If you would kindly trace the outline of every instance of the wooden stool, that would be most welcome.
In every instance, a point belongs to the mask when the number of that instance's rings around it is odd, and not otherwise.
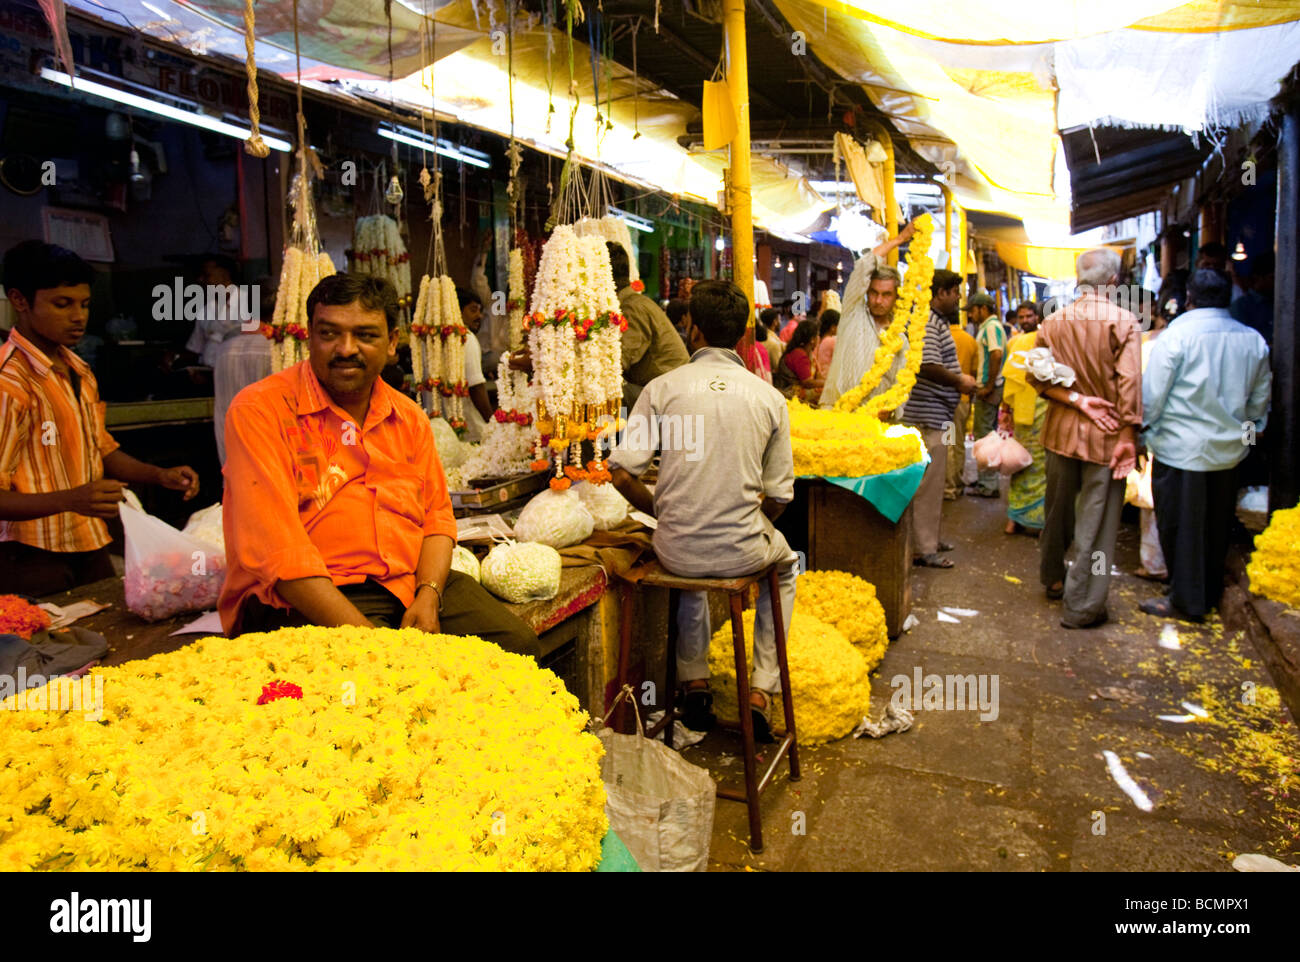
[[[778,571],[775,565],[750,575],[734,578],[688,578],[668,573],[657,561],[652,563],[638,583],[645,586],[668,588],[670,592],[669,633],[667,656],[667,698],[663,718],[645,729],[643,735],[652,738],[664,730],[665,745],[672,746],[672,725],[675,719],[676,659],[677,628],[676,623],[677,591],[716,591],[728,594],[731,618],[739,711],[739,723],[719,722],[719,726],[740,731],[743,740],[745,784],[744,793],[718,787],[717,797],[745,803],[748,810],[751,850],[757,854],[763,847],[759,797],[770,781],[782,757],[788,755],[791,782],[800,779],[796,730],[787,656],[785,632],[781,609]],[[775,754],[762,777],[758,777],[753,725],[750,710],[750,689],[748,663],[742,619],[749,588],[765,578],[768,584],[774,628],[783,708],[786,728],[772,731],[779,739]],[[617,691],[621,691],[627,680],[632,635],[633,585],[622,585],[620,639]],[[614,730],[623,731],[626,704],[620,702]]]

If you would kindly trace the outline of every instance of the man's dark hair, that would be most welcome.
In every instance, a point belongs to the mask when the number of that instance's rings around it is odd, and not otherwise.
[[[1021,309],[1028,308],[1033,311],[1040,321],[1043,320],[1042,307],[1037,301],[1025,300],[1019,303],[1016,309],[1017,314]]]
[[[828,309],[822,313],[819,319],[819,332],[820,336],[824,337],[828,335],[832,329],[836,328],[841,318],[841,312],[833,309]]]
[[[383,311],[389,332],[397,328],[399,312],[396,290],[388,280],[368,274],[352,273],[337,273],[321,280],[309,294],[306,306],[309,324],[313,322],[316,305],[343,306],[358,302],[365,311]]]
[[[26,240],[6,251],[3,262],[3,281],[5,289],[17,289],[30,302],[34,301],[38,290],[93,283],[95,273],[88,263],[71,250],[37,240]]]
[[[478,304],[480,308],[484,307],[481,297],[469,289],[457,286],[456,293],[460,310],[464,310],[469,304],[474,303]]]
[[[1205,244],[1200,247],[1198,251],[1198,257],[1227,258],[1227,247],[1222,243],[1214,241]]]
[[[1019,307],[1015,308],[1008,308],[1005,313],[1005,320],[1010,323],[1015,321]]]
[[[781,311],[776,308],[770,307],[763,310],[760,314],[760,320],[763,325],[773,330],[780,325]]]
[[[1203,268],[1193,272],[1187,283],[1187,300],[1189,308],[1221,308],[1229,306],[1231,301],[1232,285],[1228,277],[1219,271]]]
[[[238,276],[238,266],[236,261],[229,256],[221,253],[210,253],[202,256],[197,263],[200,270],[206,263],[213,263],[218,267],[226,271],[233,281]]]
[[[674,298],[669,300],[665,308],[665,312],[675,327],[680,327],[682,320],[688,311],[690,306],[687,300],[678,298]]]
[[[707,280],[696,283],[693,287],[690,302],[690,314],[693,325],[699,329],[707,344],[715,347],[734,348],[745,333],[749,315],[749,304],[743,292],[733,282],[721,280]]]
[[[620,243],[607,241],[606,244],[609,254],[613,276],[616,286],[620,288],[625,287],[630,278],[630,260],[626,248]]]
[[[962,280],[961,275],[946,269],[935,269],[931,285],[932,295],[961,286]]]

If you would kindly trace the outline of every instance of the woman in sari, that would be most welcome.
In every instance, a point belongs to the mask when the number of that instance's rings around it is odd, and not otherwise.
[[[819,323],[810,319],[799,324],[791,339],[773,376],[774,386],[788,398],[797,398],[815,405],[822,389],[824,380],[817,375],[814,357],[818,344]]]
[[[1009,410],[1016,440],[1025,447],[1033,459],[1030,465],[1011,476],[1008,497],[1008,521],[1005,528],[1006,534],[1027,533],[1037,535],[1045,524],[1046,452],[1041,439],[1048,404],[1027,382],[1023,363],[1024,353],[1036,347],[1037,329],[1041,319],[1038,305],[1032,302],[1022,302],[1017,309],[1017,320],[1023,332],[1011,338],[1006,345],[1007,362],[1004,366],[1005,384],[1003,402],[1004,410]]]

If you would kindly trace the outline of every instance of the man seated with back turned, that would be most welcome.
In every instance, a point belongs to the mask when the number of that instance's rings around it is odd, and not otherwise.
[[[536,634],[470,577],[449,569],[457,528],[428,418],[414,402],[383,382],[379,375],[396,350],[398,310],[395,290],[389,282],[365,275],[337,274],[322,280],[308,296],[309,359],[244,388],[235,398],[227,415],[224,514],[228,572],[218,606],[227,635],[293,625],[415,627],[427,632],[478,636],[507,650],[536,656],[540,650]]]
[[[780,566],[780,607],[787,634],[795,598],[796,556],[772,521],[793,497],[794,480],[789,418],[785,400],[775,388],[747,370],[735,349],[745,334],[750,309],[744,293],[732,282],[711,280],[694,285],[688,317],[692,356],[688,363],[650,381],[638,397],[624,441],[614,451],[610,460],[614,486],[637,508],[658,518],[652,546],[664,568],[684,577],[727,578],[756,573],[773,564]],[[707,592],[682,592],[678,610],[677,676],[685,692],[685,725],[704,731],[717,721],[711,710],[708,656],[711,633]],[[751,705],[757,740],[771,741],[770,708],[781,688],[767,579],[760,580],[754,639]],[[659,450],[662,456],[653,497],[639,479]],[[705,442],[689,446],[681,442],[690,434]],[[644,445],[630,446],[632,439],[646,439]]]

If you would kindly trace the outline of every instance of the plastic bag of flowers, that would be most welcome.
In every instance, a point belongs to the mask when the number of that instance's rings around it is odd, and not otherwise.
[[[204,610],[215,607],[225,575],[225,549],[196,539],[126,502],[118,506],[125,533],[124,595],[128,609],[146,620],[155,621],[183,612]]]
[[[565,547],[582,542],[590,536],[595,527],[595,522],[591,514],[573,489],[561,491],[545,489],[531,499],[523,509],[514,527],[515,534],[520,541],[535,542],[555,548]]]
[[[583,730],[588,718],[554,673],[475,637],[429,636],[412,629],[310,627],[198,641],[182,649],[92,672],[89,680],[102,683],[95,725],[84,710],[52,710],[56,682],[12,696],[2,707],[46,710],[1,711],[0,765],[0,870],[304,871],[590,870],[598,863],[606,827],[600,741]]]
[[[431,420],[436,449],[444,471],[450,471],[460,467],[473,452],[473,446],[462,441],[447,421],[441,417],[434,416]]]
[[[870,687],[866,660],[838,629],[801,610],[796,600],[787,649],[799,744],[804,745],[824,744],[850,734],[864,715],[868,714]],[[709,658],[715,702],[714,708],[720,718],[738,718],[735,682],[735,664],[731,626],[729,621],[716,631],[711,640]],[[751,609],[744,614],[747,663],[751,663],[754,614]],[[782,700],[779,695],[774,699],[772,718],[774,728],[785,727]]]
[[[456,545],[453,550],[451,562],[451,569],[470,576],[476,581],[481,581],[480,563],[475,555],[468,549],[461,545]]]
[[[579,498],[591,515],[596,530],[608,530],[615,527],[626,519],[630,508],[629,504],[612,484],[607,483],[596,485],[583,481],[574,486]]]
[[[510,541],[495,545],[483,560],[480,567],[482,584],[491,592],[504,600],[515,603],[552,599],[558,593],[561,575],[562,561],[557,551],[549,546],[532,542],[522,543]]]

